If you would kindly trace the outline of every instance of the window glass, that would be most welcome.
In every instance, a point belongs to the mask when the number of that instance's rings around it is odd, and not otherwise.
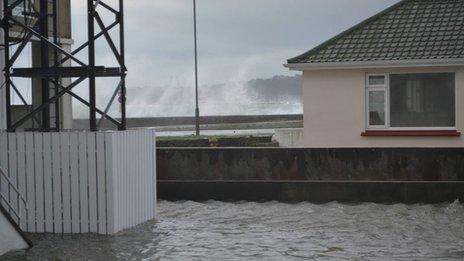
[[[369,125],[372,126],[384,126],[385,124],[385,115],[386,117],[385,108],[385,104],[386,98],[385,96],[386,92],[382,90],[371,90],[373,91],[369,91]]]
[[[455,78],[454,73],[434,73],[432,74],[390,74],[390,127],[455,127]]]
[[[373,76],[369,76],[369,84],[370,86],[381,85],[385,85],[385,76],[383,75],[371,75]]]
[[[12,14],[15,16],[22,16],[23,11],[25,6],[28,5],[27,1],[23,1],[16,5],[14,9],[12,10]],[[8,5],[11,5],[15,3],[17,1],[15,0],[8,0]]]
[[[19,5],[19,6],[24,5],[25,2],[27,6],[28,5],[31,3],[33,4],[34,2],[34,0],[30,0],[28,1],[22,1]],[[12,4],[16,2],[18,0],[8,0],[8,4]]]
[[[27,8],[25,9],[30,9],[33,4],[34,4],[34,0],[31,0],[27,1],[23,1],[19,3],[17,3],[16,8],[17,9],[24,9],[25,6]],[[16,3],[17,0],[8,0],[8,5],[10,5],[14,3]]]

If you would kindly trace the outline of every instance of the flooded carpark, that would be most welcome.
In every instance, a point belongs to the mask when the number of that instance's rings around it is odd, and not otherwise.
[[[464,207],[460,202],[437,204],[419,204],[413,205],[397,204],[389,205],[368,203],[352,204],[331,203],[323,204],[302,203],[292,204],[273,202],[262,203],[246,202],[227,203],[216,201],[209,201],[202,203],[187,201],[172,202],[160,201],[158,205],[158,219],[112,236],[82,235],[33,235],[34,248],[5,255],[1,260],[222,260],[251,260],[255,259],[274,260],[303,260],[307,259],[328,260],[351,260],[393,259],[398,260],[425,259],[464,260]]]

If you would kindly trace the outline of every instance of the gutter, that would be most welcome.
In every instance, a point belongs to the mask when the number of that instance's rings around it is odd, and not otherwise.
[[[324,70],[329,69],[333,70],[338,69],[354,69],[377,68],[387,68],[410,67],[430,67],[453,66],[464,66],[464,58],[454,58],[452,59],[425,59],[403,60],[379,61],[366,61],[344,62],[332,62],[310,63],[292,63],[284,64],[284,67],[288,68],[291,70],[301,71],[306,70]]]

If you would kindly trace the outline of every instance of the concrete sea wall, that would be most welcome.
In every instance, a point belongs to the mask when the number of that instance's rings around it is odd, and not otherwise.
[[[334,201],[345,202],[403,203],[409,204],[422,203],[432,203],[453,202],[457,199],[464,203],[464,182],[380,182],[358,181],[170,181],[160,180],[158,184],[158,198],[169,200],[182,200],[205,201],[209,200],[230,201],[239,201],[244,200],[261,202],[266,201],[299,202],[305,201],[317,203],[325,203]]]
[[[157,150],[158,183],[159,197],[163,199],[172,199],[205,200],[209,199],[226,200],[269,200],[326,202],[335,200],[341,201],[403,202],[407,203],[452,201],[459,198],[464,201],[464,149],[440,148],[429,149],[361,148],[356,149],[268,148],[164,148]]]
[[[388,148],[370,149],[344,149],[272,148],[159,148],[157,152],[158,176],[160,180],[289,180],[332,180],[405,181],[464,181],[464,149],[438,149],[392,149]]]

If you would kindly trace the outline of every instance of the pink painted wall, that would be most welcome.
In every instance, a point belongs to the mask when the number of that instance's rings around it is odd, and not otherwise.
[[[464,67],[428,67],[426,68],[355,69],[319,70],[307,70],[303,72],[304,125],[304,131],[303,138],[305,147],[464,147],[464,136],[460,137],[362,137],[361,133],[366,130],[365,78],[368,73],[402,73],[441,72],[456,72],[456,130],[464,133]]]

